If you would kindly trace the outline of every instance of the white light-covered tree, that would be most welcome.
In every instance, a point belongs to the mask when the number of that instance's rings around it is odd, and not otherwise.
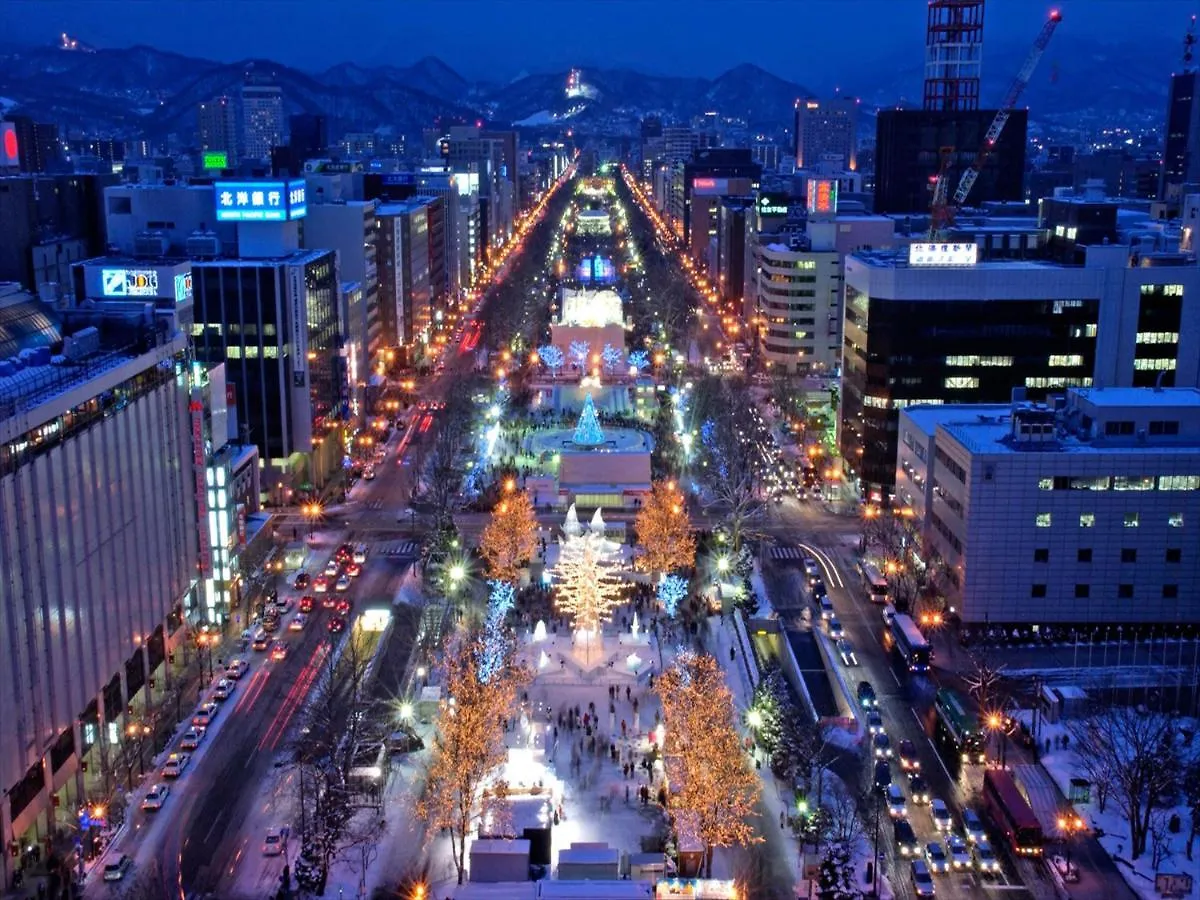
[[[623,350],[615,346],[610,343],[606,343],[602,351],[601,356],[606,374],[612,374],[624,365],[625,361],[625,355]]]
[[[649,367],[649,354],[644,350],[633,350],[628,357],[628,363],[631,369],[641,372]]]
[[[582,369],[586,369],[590,351],[590,343],[583,340],[573,340],[568,347],[568,353],[573,363]]]
[[[555,345],[551,344],[547,344],[539,348],[537,352],[540,360],[552,374],[557,374],[563,367],[565,360],[563,351]]]
[[[559,559],[552,571],[555,588],[555,604],[558,610],[571,618],[575,629],[595,634],[601,625],[610,619],[613,609],[623,601],[621,582],[617,579],[615,562],[596,541],[583,537],[562,543]]]

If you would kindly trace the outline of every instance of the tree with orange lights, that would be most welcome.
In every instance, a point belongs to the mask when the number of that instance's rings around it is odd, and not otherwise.
[[[695,541],[685,506],[685,497],[674,481],[659,481],[653,484],[651,495],[645,499],[637,515],[635,526],[642,554],[639,560],[640,567],[651,573],[655,581],[661,575],[692,566],[695,558]]]
[[[733,700],[718,662],[711,655],[684,653],[657,681],[655,687],[663,708],[665,723],[665,752],[669,770],[678,773],[671,805],[683,814],[680,819],[694,823],[697,839],[704,845],[706,875],[711,876],[713,852],[716,847],[746,846],[761,840],[754,825],[749,822],[761,793],[758,779],[748,765],[734,722]]]
[[[418,815],[429,825],[431,835],[444,828],[450,832],[453,859],[459,884],[463,883],[466,864],[466,837],[495,810],[495,803],[489,803],[485,791],[493,798],[504,796],[504,785],[493,783],[495,773],[505,760],[504,720],[521,686],[527,682],[527,672],[510,661],[484,679],[478,666],[479,640],[459,640],[447,653],[443,681],[444,697],[440,707],[424,794],[417,806]]]
[[[521,568],[534,554],[537,542],[536,534],[537,526],[534,508],[528,493],[520,490],[504,494],[494,510],[490,521],[481,534],[480,551],[487,564],[489,579],[517,584]]]

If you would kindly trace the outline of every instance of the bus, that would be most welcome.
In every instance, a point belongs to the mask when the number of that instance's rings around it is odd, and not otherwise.
[[[1022,856],[1040,856],[1043,852],[1043,832],[1040,822],[1018,788],[1011,772],[1003,769],[990,769],[984,773],[982,796],[985,807],[993,823],[1002,830],[1014,852]]]
[[[911,617],[903,614],[897,614],[884,632],[884,643],[887,648],[896,650],[910,672],[924,673],[928,670],[932,653],[929,643]]]
[[[942,746],[950,751],[954,760],[966,764],[981,764],[986,762],[986,744],[985,737],[976,720],[966,712],[967,706],[960,694],[948,687],[937,690],[934,703],[935,725],[935,734]]]
[[[875,566],[865,562],[862,566],[862,572],[866,583],[869,596],[873,603],[886,604],[890,602],[888,584],[886,579]]]

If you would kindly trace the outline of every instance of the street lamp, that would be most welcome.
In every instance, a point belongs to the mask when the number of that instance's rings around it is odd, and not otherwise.
[[[1000,768],[1006,768],[1007,735],[1003,727],[1003,716],[996,712],[992,712],[987,715],[986,722],[989,731],[1000,733],[999,760]]]
[[[717,561],[717,569],[721,574],[725,574],[730,569],[730,562],[728,556],[720,556]]]
[[[1083,831],[1085,826],[1081,818],[1072,811],[1058,817],[1056,822],[1061,841],[1064,846],[1066,872],[1062,873],[1065,879],[1069,874],[1071,867],[1071,846],[1074,835]]]

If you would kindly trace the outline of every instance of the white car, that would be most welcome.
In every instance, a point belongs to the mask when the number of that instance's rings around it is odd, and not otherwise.
[[[971,868],[972,862],[967,845],[961,836],[952,833],[947,836],[946,843],[946,848],[951,859],[952,868],[957,871],[963,871]]]
[[[163,777],[170,778],[175,778],[179,777],[187,766],[190,760],[190,755],[185,753],[173,753],[169,754],[162,771]]]
[[[237,684],[237,681],[226,678],[222,678],[215,687],[213,693],[214,698],[221,701],[226,700],[232,695]]]
[[[263,856],[280,856],[284,851],[287,840],[287,829],[273,828],[268,829],[264,838],[263,851]]]
[[[104,866],[103,879],[106,882],[113,882],[122,880],[125,874],[132,865],[132,860],[126,854],[119,853]]]
[[[941,844],[935,841],[926,844],[925,855],[926,862],[932,872],[937,873],[944,873],[949,871],[949,860]]]
[[[337,578],[335,585],[335,590],[338,592],[344,592],[350,589],[351,581],[350,576],[344,574]]]
[[[196,750],[203,739],[205,734],[205,728],[193,726],[184,732],[180,742],[181,749],[186,750]]]
[[[884,732],[884,727],[881,715],[877,710],[869,710],[866,715],[868,730],[871,735],[879,734]]]
[[[834,615],[827,620],[828,633],[831,639],[835,640],[839,640],[844,637],[844,629],[839,619]]]
[[[365,544],[359,544],[354,548],[352,556],[352,561],[360,565],[365,563],[368,555],[368,550]]]
[[[1001,869],[1000,863],[986,840],[981,840],[976,842],[973,848],[976,866],[981,873],[990,874],[998,874]]]
[[[238,658],[229,662],[225,668],[225,677],[238,681],[249,669],[249,665],[244,659]]]
[[[978,843],[986,840],[986,835],[981,821],[978,815],[971,808],[964,808],[962,813],[963,829],[966,835],[967,839],[970,843]]]
[[[308,617],[303,613],[297,613],[296,615],[289,624],[289,630],[295,631],[299,631],[303,630],[307,623]]]
[[[324,570],[324,574],[328,577],[336,577],[340,571],[340,564],[335,560],[331,559],[327,564]]]
[[[918,897],[934,897],[936,892],[933,880],[928,867],[924,860],[916,859],[911,862],[911,872],[914,890]]]
[[[219,705],[212,700],[201,705],[192,719],[192,725],[200,727],[208,727],[219,710]]]
[[[886,791],[886,796],[889,814],[894,818],[903,818],[907,816],[907,805],[905,796],[902,789],[897,784],[890,784]]]
[[[168,787],[164,784],[158,784],[153,786],[142,801],[141,808],[146,811],[156,811],[161,809],[169,793]]]
[[[946,802],[936,797],[931,802],[931,807],[930,811],[935,828],[940,832],[949,832],[952,827],[952,818]]]

